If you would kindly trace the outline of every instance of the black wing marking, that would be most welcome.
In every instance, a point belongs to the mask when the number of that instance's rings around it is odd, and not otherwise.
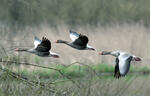
[[[42,52],[49,52],[49,51],[51,48],[51,43],[45,36],[44,38],[43,36],[42,41],[37,47],[36,50]]]
[[[88,42],[88,37],[84,35],[82,35],[80,34],[78,39],[76,39],[73,43],[80,46],[86,46]]]
[[[125,61],[129,63],[130,64],[126,67],[128,67],[127,70],[128,68],[127,73],[129,71],[131,60],[132,62],[133,57],[131,56],[129,57],[127,57],[129,58]]]
[[[121,76],[119,68],[119,60],[120,59],[116,58],[116,63],[115,68],[114,77],[119,79]]]
[[[132,61],[133,57],[131,56],[127,59],[127,62],[131,63],[130,62]]]

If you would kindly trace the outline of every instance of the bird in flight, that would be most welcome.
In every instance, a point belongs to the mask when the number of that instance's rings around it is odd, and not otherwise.
[[[120,51],[103,51],[98,54],[100,55],[111,55],[115,57],[116,57],[116,63],[115,68],[114,77],[119,78],[122,76],[124,76],[128,73],[130,66],[131,61],[142,61],[142,59],[134,55],[132,55],[128,53]]]
[[[56,43],[63,43],[73,48],[80,50],[94,50],[96,49],[88,45],[88,41],[89,41],[87,36],[80,34],[78,34],[78,33],[71,30],[70,31],[70,37],[72,41],[73,42],[70,42],[62,40],[57,40]]]
[[[15,51],[22,52],[27,52],[32,53],[39,56],[44,57],[50,57],[59,58],[59,55],[56,53],[50,51],[51,49],[51,44],[50,40],[49,40],[45,37],[41,38],[43,39],[41,40],[37,37],[35,37],[34,40],[34,48],[29,49],[21,48],[16,48]]]

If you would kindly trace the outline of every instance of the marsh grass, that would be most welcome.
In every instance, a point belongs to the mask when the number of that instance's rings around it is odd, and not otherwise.
[[[21,29],[16,30],[16,35],[13,35],[13,32],[11,32],[11,28],[7,27],[6,26],[1,28],[6,34],[5,36],[0,36],[0,37],[4,39],[1,39],[6,41],[0,43],[2,44],[0,45],[4,46],[8,56],[10,57],[10,56],[17,58],[18,60],[27,62],[40,64],[47,65],[51,62],[51,64],[69,64],[73,62],[80,62],[88,64],[104,64],[102,63],[110,64],[110,65],[115,63],[112,62],[115,62],[115,58],[111,56],[99,56],[98,53],[99,52],[103,50],[107,50],[111,51],[118,50],[125,51],[140,57],[143,58],[143,61],[139,63],[135,62],[131,63],[135,66],[149,66],[149,58],[150,58],[149,54],[147,54],[150,50],[149,42],[150,42],[149,36],[150,32],[149,33],[150,29],[145,27],[141,24],[134,24],[136,25],[128,24],[124,24],[101,27],[100,25],[96,27],[88,26],[77,26],[71,27],[66,25],[62,25],[58,26],[55,28],[49,26],[49,25],[44,24],[39,27],[26,27],[26,28],[21,30]],[[14,52],[14,49],[19,47],[24,48],[32,48],[33,46],[34,36],[41,38],[45,36],[50,39],[52,44],[52,48],[51,50],[61,55],[59,59],[47,58],[41,58],[32,54],[26,53],[25,52],[21,53]],[[84,51],[76,50],[68,46],[61,44],[57,44],[53,42],[59,39],[70,41],[71,41],[69,37],[69,29],[74,29],[72,30],[79,32],[77,33],[86,34],[89,38],[89,45],[90,45],[97,49],[97,51],[96,52],[90,51]],[[7,56],[2,52],[3,56]]]
[[[1,35],[0,36],[2,39],[0,42],[0,58],[5,61],[0,63],[2,68],[6,68],[15,73],[18,77],[15,77],[10,75],[9,72],[0,71],[1,76],[0,79],[0,92],[5,96],[18,96],[22,95],[27,96],[47,96],[51,95],[58,96],[121,96],[131,96],[135,95],[140,96],[144,94],[145,95],[149,96],[150,92],[149,91],[150,88],[149,83],[149,66],[150,56],[148,53],[150,48],[149,44],[150,40],[149,38],[149,34],[150,29],[143,26],[139,24],[134,25],[126,24],[116,25],[102,27],[100,25],[96,27],[88,26],[76,26],[72,27],[64,25],[58,26],[54,28],[47,25],[42,25],[39,27],[27,27],[24,29],[17,29],[15,36],[11,29],[11,28],[5,26],[1,28],[0,32],[5,32],[5,36]],[[98,52],[104,50],[111,50],[109,51],[118,50],[123,50],[143,58],[143,62],[132,62],[130,70],[127,76],[120,78],[119,80],[114,78],[113,75],[115,62],[115,58],[111,56],[99,56]],[[34,36],[41,38],[45,36],[51,40],[52,46],[52,51],[60,54],[60,59],[48,58],[42,58],[35,55],[23,52],[19,53],[15,52],[14,49],[19,47],[24,48],[32,48]],[[76,50],[65,45],[61,44],[54,44],[54,40],[61,39],[70,41],[68,29],[72,29],[80,33],[85,34],[89,37],[89,44],[97,49],[97,52],[91,51],[84,51]],[[20,64],[20,62],[35,64],[39,66],[45,66],[61,70],[61,71],[48,69],[42,68],[38,68],[35,66]],[[20,75],[28,79],[23,80],[19,78]],[[15,63],[8,62],[6,61],[12,61]],[[5,47],[5,52],[3,51]]]
[[[56,69],[61,70],[62,73],[66,75],[71,77],[72,78],[83,78],[90,75],[88,75],[89,73],[89,69],[91,74],[91,71],[95,76],[96,78],[96,75],[100,77],[108,77],[112,78],[113,76],[114,70],[114,66],[106,64],[99,64],[93,65],[95,64],[89,65],[79,65],[74,64],[74,65],[67,66],[61,65],[56,65],[46,66],[48,67]],[[21,68],[17,65],[16,67],[15,65],[13,66],[12,67],[11,65],[7,67],[12,69],[11,70],[19,74],[20,74],[34,78],[34,76],[39,76],[39,78],[59,78],[59,79],[63,78],[60,73],[55,70],[46,69],[42,68],[38,68],[36,67],[30,68],[33,70],[28,70],[28,65],[23,65],[24,67],[20,69]],[[131,66],[130,70],[127,76],[125,77],[131,77],[135,74],[139,74],[140,76],[145,75],[149,75],[150,69],[146,67],[136,68],[132,66]]]
[[[148,95],[149,93],[150,92],[144,89],[150,88],[149,84],[148,86],[149,75],[147,75],[143,79],[143,74],[141,75],[137,74],[130,74],[130,73],[125,77],[119,79],[115,79],[112,74],[108,76],[106,75],[98,75],[98,76],[93,72],[94,68],[93,69],[93,70],[87,68],[87,66],[80,66],[80,67],[84,67],[86,68],[81,69],[85,71],[80,78],[78,75],[81,73],[75,73],[80,71],[79,70],[79,65],[73,65],[73,66],[63,70],[62,72],[65,74],[70,76],[76,83],[80,85],[80,88],[77,87],[75,83],[72,82],[68,79],[62,76],[55,75],[55,73],[50,70],[44,69],[37,69],[36,71],[30,72],[24,71],[24,70],[16,72],[18,74],[22,76],[28,77],[27,81],[14,77],[7,72],[1,70],[0,72],[1,76],[0,81],[0,91],[1,95],[8,96],[21,96],[19,95],[26,96],[30,95],[35,96],[45,96],[49,95],[60,96],[87,96],[88,93],[88,96],[118,96],[122,95],[125,96],[140,95],[145,94],[143,95]],[[109,69],[105,66],[110,67],[105,64],[103,68],[106,68],[105,72],[107,72],[108,70]],[[101,71],[104,72],[104,70],[102,70],[96,67],[98,71],[95,72]],[[39,83],[32,84],[31,81],[36,81]],[[41,86],[40,83],[44,83],[44,87]],[[133,69],[136,73],[137,70],[133,68]],[[55,66],[55,68],[60,68],[60,66],[59,67]],[[75,72],[72,76],[71,74],[73,73],[71,72]],[[63,67],[65,66],[61,67],[61,68],[65,68]],[[100,66],[103,67],[103,65]],[[111,65],[110,68],[112,68]]]
[[[19,95],[26,96],[52,96],[50,95],[57,96],[121,96],[119,95],[126,96],[132,96],[133,94],[140,95],[144,94],[145,95],[149,94],[149,91],[146,90],[150,88],[147,83],[148,83],[149,77],[149,73],[150,71],[148,67],[138,67],[131,65],[130,71],[129,72],[126,76],[119,79],[115,79],[113,76],[114,70],[114,65],[110,64],[103,63],[97,64],[87,64],[80,62],[76,62],[69,64],[42,64],[41,62],[42,58],[36,57],[37,56],[31,58],[36,60],[33,60],[35,66],[31,66],[31,64],[27,65],[29,61],[24,60],[25,63],[21,63],[21,59],[16,56],[15,57],[11,56],[13,57],[6,58],[2,58],[2,62],[0,63],[1,64],[0,71],[1,76],[0,77],[0,94],[4,96],[21,96]],[[45,69],[46,67],[52,69]],[[61,73],[58,71],[59,70],[61,70]],[[40,66],[44,66],[45,67],[40,67]],[[3,70],[6,69],[8,70]]]
[[[0,61],[7,61],[0,63],[0,96],[149,96],[150,92],[150,83],[149,85],[150,77],[149,72],[150,54],[149,56],[150,48],[150,27],[149,29],[150,21],[149,17],[150,13],[149,0],[1,0],[0,7]],[[132,62],[130,70],[126,76],[116,80],[113,76],[115,62],[115,58],[110,56],[98,56],[98,51],[107,50],[111,51],[116,50],[120,50],[128,52],[140,57],[143,58],[143,62]],[[51,50],[61,55],[59,59],[49,58],[42,58],[35,55],[23,52],[21,54],[14,51],[15,48],[32,48],[33,46],[34,36],[41,38],[45,36],[51,41],[52,45]],[[59,39],[71,41],[69,37],[69,30],[71,29],[82,34],[86,34],[89,38],[89,44],[98,50],[96,51],[84,51],[76,50],[65,45],[53,43]],[[79,62],[74,64],[73,62]]]

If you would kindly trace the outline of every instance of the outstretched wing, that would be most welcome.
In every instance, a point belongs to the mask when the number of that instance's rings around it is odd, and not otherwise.
[[[116,58],[116,63],[115,67],[114,76],[116,78],[120,78],[121,77],[119,69],[119,60],[120,59]]]
[[[79,38],[76,39],[73,43],[80,46],[86,46],[88,42],[88,37],[84,35],[81,35],[80,33]]]
[[[43,37],[41,42],[36,48],[37,51],[42,52],[49,52],[49,51],[51,48],[51,42],[45,37]]]
[[[120,64],[119,69],[120,69],[120,73],[123,77],[124,76],[128,73],[130,67],[130,63],[131,63],[133,57],[131,56],[129,56],[123,59],[120,59],[119,66]]]
[[[36,47],[43,41],[41,40],[37,37],[35,35],[34,40],[34,48],[38,48]]]
[[[71,30],[70,31],[70,37],[73,42],[77,39],[79,38],[79,34],[78,33]]]

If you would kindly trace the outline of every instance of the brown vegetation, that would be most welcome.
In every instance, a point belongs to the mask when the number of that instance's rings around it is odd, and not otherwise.
[[[150,50],[149,46],[150,38],[149,40],[150,29],[143,26],[139,24],[133,25],[123,24],[125,25],[117,25],[104,27],[98,26],[100,27],[80,26],[72,28],[65,26],[59,26],[56,28],[50,27],[47,25],[43,25],[37,28],[37,27],[32,28],[28,27],[23,30],[17,30],[15,36],[11,31],[11,29],[4,27],[1,28],[2,33],[1,38],[1,44],[6,50],[7,51],[12,53],[7,53],[7,55],[13,54],[17,55],[15,56],[21,55],[20,58],[23,58],[30,59],[31,62],[33,58],[38,58],[40,62],[43,62],[49,64],[49,62],[68,64],[72,62],[76,62],[77,61],[89,64],[107,63],[111,64],[114,60],[114,58],[110,56],[104,56],[106,57],[98,56],[98,52],[104,50],[119,50],[126,51],[135,55],[139,56],[143,58],[143,62],[140,62],[140,65],[144,64],[148,66],[149,65],[149,61],[150,55],[148,54]],[[51,40],[52,44],[52,50],[54,50],[61,55],[61,58],[59,59],[48,58],[44,59],[28,53],[20,54],[22,53],[16,53],[12,50],[17,47],[33,47],[34,36],[39,36],[37,37],[42,38],[42,36],[46,36],[47,37]],[[60,39],[71,41],[69,35],[69,29],[73,29],[73,30],[83,34],[86,34],[89,38],[89,44],[97,49],[97,52],[89,51],[82,51],[74,49],[68,46],[62,44],[58,44],[54,43],[55,40]],[[4,37],[3,33],[4,34],[6,35]],[[31,57],[33,57],[32,58],[28,58]]]

